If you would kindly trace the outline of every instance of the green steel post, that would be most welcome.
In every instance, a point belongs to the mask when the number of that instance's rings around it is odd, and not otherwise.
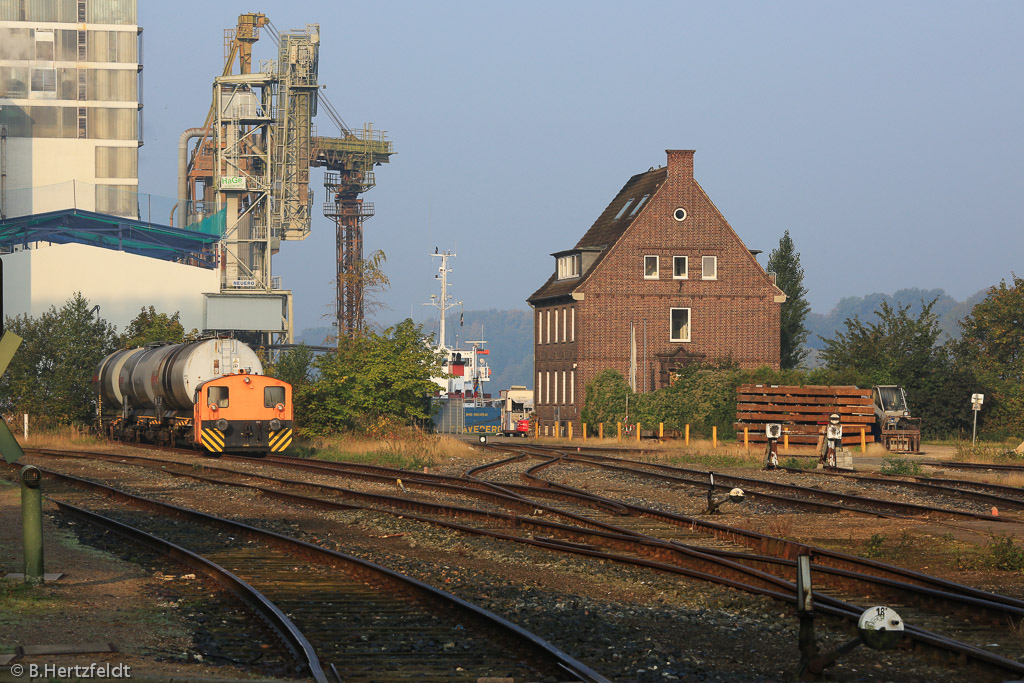
[[[24,565],[25,582],[31,584],[42,583],[44,574],[43,563],[42,510],[40,481],[41,474],[37,467],[27,465],[20,471],[23,527]]]

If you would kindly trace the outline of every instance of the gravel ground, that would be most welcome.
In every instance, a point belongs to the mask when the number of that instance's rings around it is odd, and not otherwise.
[[[641,569],[460,534],[389,515],[362,511],[317,513],[233,489],[213,494],[207,485],[129,466],[39,459],[41,463],[65,471],[91,471],[94,477],[118,482],[130,490],[291,533],[407,573],[485,607],[542,636],[616,681],[760,681],[791,680],[797,661],[795,614],[786,606],[724,588]],[[767,532],[857,551],[875,534],[890,539],[880,547],[883,552],[899,552],[900,525],[872,518],[798,514],[746,507],[730,511],[721,521],[741,524]],[[904,651],[877,654],[860,647],[829,672],[832,680],[961,681],[963,672],[926,662]],[[703,509],[703,495],[684,495],[640,477],[610,478],[603,475],[588,480],[588,489],[693,514],[693,510],[670,507],[698,501]],[[979,572],[957,566],[942,548],[902,548],[907,563],[960,580],[971,578],[1001,592],[1020,581],[1002,572]],[[819,635],[826,650],[852,637],[846,626],[819,620]],[[352,488],[396,489],[331,476],[291,473],[288,478],[325,481]],[[936,539],[943,527],[921,522],[910,527],[915,535]],[[447,468],[431,468],[441,473],[461,473],[466,463],[453,463]],[[280,474],[275,468],[247,463],[244,469]],[[236,467],[223,461],[217,466]],[[743,476],[757,476],[744,469]]]

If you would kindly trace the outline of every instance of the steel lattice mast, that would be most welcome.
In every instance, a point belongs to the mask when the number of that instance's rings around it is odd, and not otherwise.
[[[392,144],[383,132],[374,130],[368,123],[361,131],[344,130],[344,136],[339,138],[313,137],[313,164],[327,167],[324,183],[327,193],[327,200],[323,208],[324,215],[336,222],[337,268],[336,272],[337,324],[339,337],[356,337],[364,331],[364,293],[363,222],[374,214],[373,204],[363,201],[360,195],[375,186],[374,166],[388,162],[393,151]]]

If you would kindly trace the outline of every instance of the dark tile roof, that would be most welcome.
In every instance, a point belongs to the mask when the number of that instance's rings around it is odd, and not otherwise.
[[[608,252],[609,248],[623,235],[632,223],[640,214],[667,176],[667,168],[657,168],[633,176],[627,182],[590,228],[576,244],[573,250],[587,250],[602,249],[597,257],[579,277],[558,281],[556,277],[557,273],[553,267],[553,271],[547,282],[527,299],[530,304],[545,299],[568,296],[583,283],[592,274]],[[636,212],[637,204],[646,196],[645,203]],[[623,208],[627,202],[631,202],[624,212]],[[567,253],[571,250],[557,253]]]

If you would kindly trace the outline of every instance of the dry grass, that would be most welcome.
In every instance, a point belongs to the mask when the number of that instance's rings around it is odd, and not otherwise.
[[[625,452],[616,453],[617,457],[629,458],[667,464],[686,464],[709,467],[761,467],[764,457],[764,445],[751,443],[749,448],[745,448],[742,443],[718,441],[717,447],[711,440],[691,438],[688,446],[679,440],[659,440],[645,439],[638,441],[634,438],[620,440],[613,437],[602,439],[590,436],[585,440],[576,437],[572,439],[544,437],[537,439],[531,438],[527,442],[544,446],[556,446],[570,450],[574,448],[603,447],[631,449]]]
[[[1014,620],[1008,617],[1007,622],[1009,632],[1014,638],[1024,644],[1024,619],[1018,620]]]
[[[387,438],[355,435],[346,435],[314,439],[306,446],[299,449],[319,459],[354,462],[412,469],[434,466],[454,460],[474,458],[479,459],[479,451],[474,450],[471,444],[446,435],[425,434],[415,430],[408,430]]]
[[[1002,474],[997,476],[996,481],[999,485],[1014,487],[1024,487],[1024,474],[1020,473],[1010,473],[1008,474]]]
[[[961,441],[956,443],[956,452],[952,460],[960,462],[983,463],[1004,463],[1023,462],[1024,458],[1013,450],[1016,444],[1010,441],[1000,443],[984,442],[979,442],[973,445],[968,441]]]
[[[62,427],[36,431],[30,430],[29,435],[26,439],[20,430],[15,432],[15,437],[20,445],[24,448],[46,448],[66,450],[87,447],[98,447],[107,445],[107,441],[96,436],[91,430],[73,426]]]
[[[764,533],[779,538],[786,538],[791,535],[793,524],[793,520],[791,516],[778,515],[770,517],[768,521],[764,526]]]

